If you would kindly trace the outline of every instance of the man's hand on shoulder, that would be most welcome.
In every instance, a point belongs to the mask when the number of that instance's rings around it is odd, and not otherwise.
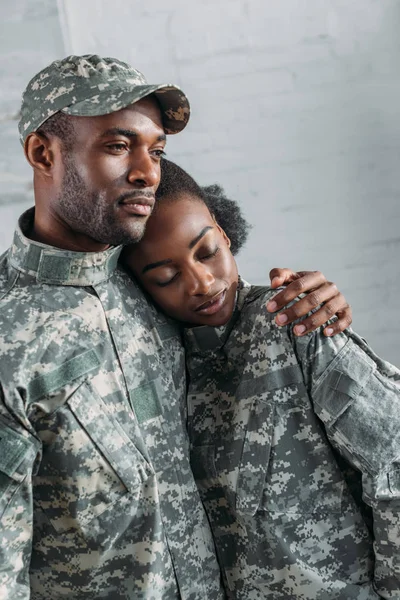
[[[344,296],[333,282],[328,281],[320,271],[307,271],[295,272],[286,268],[275,268],[270,271],[271,288],[276,288],[282,286],[287,286],[284,290],[280,291],[274,298],[267,303],[267,310],[271,313],[279,311],[275,319],[278,325],[287,325],[301,318],[301,323],[296,324],[293,330],[296,335],[304,335],[317,329],[331,319],[336,316],[337,320],[325,327],[324,332],[325,336],[333,336],[345,330],[352,322],[352,310]],[[281,311],[285,306],[303,293],[307,294],[288,309]],[[313,314],[308,314],[314,310]]]

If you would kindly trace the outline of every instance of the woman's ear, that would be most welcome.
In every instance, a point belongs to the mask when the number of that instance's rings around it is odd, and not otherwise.
[[[215,221],[217,228],[222,235],[229,248],[231,247],[231,241],[230,239],[222,228],[217,222],[214,214],[212,214],[213,220]]]
[[[229,248],[231,247],[231,241],[229,237],[227,235],[224,230],[221,229],[224,239],[226,242]]]
[[[25,156],[32,168],[46,176],[49,175],[54,164],[54,151],[53,147],[54,143],[46,136],[37,132],[30,133],[25,141],[24,150]]]

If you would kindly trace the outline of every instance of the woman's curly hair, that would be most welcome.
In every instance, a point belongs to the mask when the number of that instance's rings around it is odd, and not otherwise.
[[[249,231],[251,227],[244,217],[237,201],[227,198],[223,189],[219,184],[213,184],[202,188],[205,195],[205,202],[210,211],[214,216],[217,222],[227,235],[231,242],[231,253],[236,256],[247,240]]]
[[[233,255],[236,255],[246,242],[251,225],[245,219],[238,203],[231,199],[227,198],[222,187],[218,184],[200,187],[192,177],[180,167],[171,161],[162,158],[161,165],[161,179],[159,187],[156,193],[156,198],[157,202],[174,202],[183,193],[190,195],[193,199],[205,204],[217,222],[229,238],[231,242],[231,251]]]

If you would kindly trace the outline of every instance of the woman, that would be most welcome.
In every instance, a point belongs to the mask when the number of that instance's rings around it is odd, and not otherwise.
[[[400,497],[399,457],[400,453],[400,371],[377,357],[361,338],[349,330],[330,338],[319,331],[300,337],[293,335],[293,327],[281,329],[264,308],[275,292],[268,288],[250,286],[238,278],[237,266],[230,250],[231,241],[221,225],[218,209],[186,172],[164,161],[157,207],[141,242],[125,252],[125,261],[145,288],[165,312],[184,323],[189,378],[188,417],[192,467],[211,524],[228,597],[250,600],[262,598],[311,600],[389,598],[400,597],[399,549],[400,527],[398,512]]]

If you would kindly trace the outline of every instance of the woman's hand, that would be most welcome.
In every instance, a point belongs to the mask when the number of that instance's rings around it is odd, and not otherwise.
[[[325,276],[319,271],[309,271],[295,272],[289,269],[281,269],[275,268],[270,271],[271,287],[276,288],[282,286],[287,286],[285,290],[280,291],[272,300],[267,303],[267,311],[273,313],[279,311],[290,302],[301,294],[306,293],[305,297],[294,303],[290,308],[278,313],[275,319],[278,325],[287,325],[305,316],[301,322],[296,324],[293,330],[296,335],[304,335],[318,328],[333,317],[338,317],[335,322],[326,326],[323,333],[327,336],[333,336],[347,328],[352,322],[352,309],[341,292],[339,292],[335,284],[327,280]],[[311,316],[309,312],[320,306]]]

